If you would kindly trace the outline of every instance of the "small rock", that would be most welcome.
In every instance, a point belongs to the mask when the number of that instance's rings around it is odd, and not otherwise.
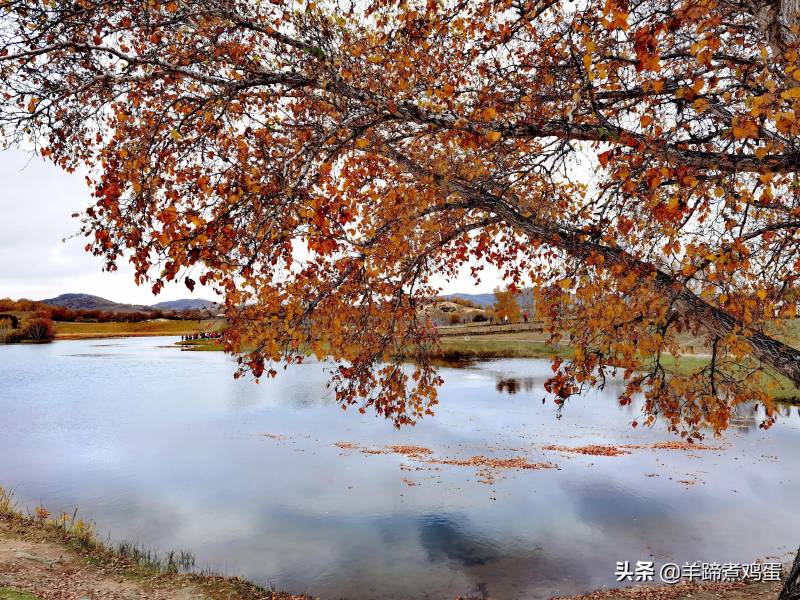
[[[25,552],[18,551],[16,554],[16,557],[41,563],[46,565],[51,568],[60,562],[56,559],[54,560],[43,557],[36,556]]]

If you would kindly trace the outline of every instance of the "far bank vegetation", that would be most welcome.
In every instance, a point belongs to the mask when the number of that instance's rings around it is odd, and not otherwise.
[[[197,332],[205,328],[219,329],[221,319],[209,319],[209,311],[199,310],[174,311],[155,308],[148,310],[125,312],[96,309],[79,309],[50,305],[26,299],[14,300],[0,298],[0,343],[47,343],[56,338],[72,339],[76,338],[109,337],[144,335],[184,335]]]
[[[455,296],[446,298],[440,297],[428,306],[425,311],[432,324],[438,327],[454,326],[474,324],[507,323],[515,323],[523,321],[525,315],[532,320],[534,313],[533,295],[530,290],[513,290],[509,288],[496,288],[494,292],[494,303],[490,305],[480,305],[468,299]]]

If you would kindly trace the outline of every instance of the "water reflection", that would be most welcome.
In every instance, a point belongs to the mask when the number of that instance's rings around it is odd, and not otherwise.
[[[448,515],[435,515],[423,517],[420,521],[419,533],[420,543],[426,551],[428,560],[435,562],[444,560],[453,561],[464,567],[483,565],[498,558],[497,549],[482,539],[473,537],[467,534],[462,526]]]
[[[420,543],[426,550],[428,559],[434,563],[456,564],[461,572],[470,580],[470,594],[480,598],[510,598],[524,592],[525,588],[535,585],[543,594],[546,589],[550,595],[557,593],[559,580],[568,579],[575,583],[587,581],[579,566],[571,564],[558,564],[543,546],[530,546],[521,541],[509,540],[499,545],[483,535],[462,515],[443,514],[426,516],[420,520]],[[509,574],[501,580],[492,574],[498,572]]]
[[[540,389],[542,382],[533,377],[504,377],[498,374],[496,381],[495,388],[498,392],[511,394],[515,394],[521,391],[531,392],[535,389]]]
[[[558,421],[553,402],[540,403],[542,382],[551,372],[548,361],[506,360],[445,369],[437,416],[403,431],[370,414],[342,413],[326,389],[322,364],[301,365],[262,385],[232,380],[233,363],[221,354],[177,352],[163,339],[118,340],[112,345],[65,341],[48,346],[0,346],[0,485],[15,488],[22,503],[42,503],[56,511],[79,508],[116,539],[134,539],[156,548],[189,547],[197,553],[199,565],[235,572],[264,583],[325,598],[408,599],[456,597],[537,598],[581,592],[612,583],[615,560],[748,561],[794,548],[800,536],[800,520],[794,506],[800,483],[780,459],[800,451],[800,412],[783,406],[779,423],[767,433],[757,427],[764,410],[751,405],[737,408],[735,426],[721,442],[725,451],[681,452],[642,450],[618,457],[572,455],[544,450],[543,445],[648,444],[670,438],[659,422],[652,430],[628,426],[638,406],[618,407],[619,383],[570,401]],[[340,440],[375,449],[392,443],[428,446],[438,457],[515,456],[556,462],[561,470],[497,471],[491,484],[480,483],[476,468],[423,464],[395,454],[367,455],[335,446]]]
[[[543,391],[544,377],[521,376],[511,377],[503,373],[495,373],[495,388],[497,392],[513,395],[523,392],[529,394],[535,392],[540,396],[546,395]],[[746,402],[736,406],[732,409],[729,426],[745,431],[759,429],[766,418],[766,412],[761,404],[754,402]],[[778,402],[776,408],[778,416],[787,419],[792,418],[794,412],[795,417],[800,416],[800,408],[788,402]],[[631,405],[626,413],[636,413],[640,412],[640,406]],[[621,385],[612,386],[610,388],[616,393],[623,391]],[[564,407],[564,411],[569,410],[570,402]],[[466,366],[475,368],[475,362]]]

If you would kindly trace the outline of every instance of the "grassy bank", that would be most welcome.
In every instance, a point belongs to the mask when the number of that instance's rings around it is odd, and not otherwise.
[[[69,592],[90,589],[89,597],[117,597],[120,590],[141,599],[170,597],[185,600],[212,598],[224,598],[228,600],[305,600],[309,597],[270,590],[236,577],[226,577],[207,571],[189,571],[194,565],[194,556],[188,551],[169,552],[162,557],[138,545],[124,542],[114,545],[99,539],[91,523],[77,518],[76,513],[53,516],[45,509],[38,507],[29,515],[16,508],[10,495],[0,487],[0,541],[5,549],[14,548],[0,558],[14,565],[0,563],[0,599],[38,600],[43,597],[49,597],[67,581]]]
[[[549,358],[557,356],[570,357],[573,352],[572,348],[565,346],[552,346],[540,341],[521,339],[507,339],[504,334],[490,334],[468,339],[448,337],[440,340],[440,350],[436,357],[445,360],[473,360],[503,358]]]
[[[221,343],[217,340],[203,339],[197,340],[188,340],[176,342],[177,345],[181,347],[181,349],[189,351],[221,351],[224,349]]]
[[[440,349],[434,358],[444,364],[507,358],[547,358],[559,357],[567,359],[573,355],[574,349],[567,345],[551,345],[545,342],[546,337],[543,333],[531,330],[517,330],[475,335],[449,335],[440,337]],[[703,352],[702,348],[695,346],[687,346],[687,354],[678,358],[668,355],[661,356],[661,364],[667,370],[677,374],[686,375],[696,372],[710,363],[710,357],[704,354],[692,354],[691,352]],[[798,401],[798,391],[788,379],[777,375],[774,380],[779,385],[774,397],[784,401]],[[192,351],[222,351],[222,346],[215,340],[193,340],[178,342],[182,349]]]
[[[169,336],[188,335],[205,332],[222,330],[225,323],[224,319],[208,319],[203,321],[189,320],[155,320],[136,323],[116,322],[97,323],[93,322],[56,322],[56,339],[82,339],[150,336]]]

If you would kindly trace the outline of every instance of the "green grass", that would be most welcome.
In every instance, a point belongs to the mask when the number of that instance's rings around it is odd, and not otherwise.
[[[567,345],[559,346],[549,345],[542,341],[543,335],[532,333],[500,333],[477,336],[440,337],[441,350],[436,358],[445,361],[457,361],[505,358],[570,358],[575,351]],[[665,355],[661,357],[661,364],[668,371],[678,375],[689,375],[706,367],[710,361],[710,357],[687,354],[680,357]],[[765,372],[763,376],[764,384],[777,384],[773,397],[785,402],[800,402],[800,391],[786,378],[778,374]],[[688,351],[694,350],[704,351],[695,347]]]
[[[16,590],[11,588],[0,588],[0,600],[41,600],[40,598],[30,593]]]
[[[548,358],[557,356],[568,357],[572,355],[573,350],[566,346],[554,347],[540,341],[528,340],[498,339],[492,334],[469,339],[449,337],[441,339],[441,349],[436,358],[448,360],[507,358]]]
[[[671,373],[682,375],[689,375],[697,372],[707,366],[710,362],[710,358],[706,356],[700,356],[684,355],[676,358],[670,355],[663,355],[661,358],[661,363],[665,370]],[[773,398],[786,402],[797,402],[800,391],[792,384],[790,380],[783,376],[772,372],[766,372],[766,366],[761,378],[765,386],[769,384],[773,385],[778,384],[773,394]]]
[[[202,339],[198,340],[188,340],[177,342],[175,343],[184,350],[189,351],[223,351],[223,346],[217,340]]]
[[[531,330],[507,331],[477,335],[464,334],[444,336],[440,338],[440,350],[433,359],[446,363],[507,358],[570,358],[575,351],[568,345],[551,345],[546,342],[547,337],[544,333]],[[688,353],[678,358],[665,354],[661,359],[662,366],[668,371],[680,375],[688,375],[696,372],[708,365],[710,358],[706,356],[691,355],[694,352],[703,353],[708,351],[703,348],[699,340],[687,337],[685,349]],[[789,380],[779,375],[764,374],[765,386],[768,380],[779,384],[773,397],[786,401],[797,399],[799,393]],[[216,340],[193,340],[179,343],[184,349],[194,351],[222,351],[222,347]],[[798,337],[794,337],[795,330],[800,332],[799,322],[793,322],[788,342],[796,345]]]
[[[222,329],[225,323],[224,319],[210,319],[201,321],[189,320],[155,320],[136,323],[114,322],[102,323],[56,322],[56,339],[81,339],[144,336],[167,336],[188,335],[202,332],[215,331]]]

